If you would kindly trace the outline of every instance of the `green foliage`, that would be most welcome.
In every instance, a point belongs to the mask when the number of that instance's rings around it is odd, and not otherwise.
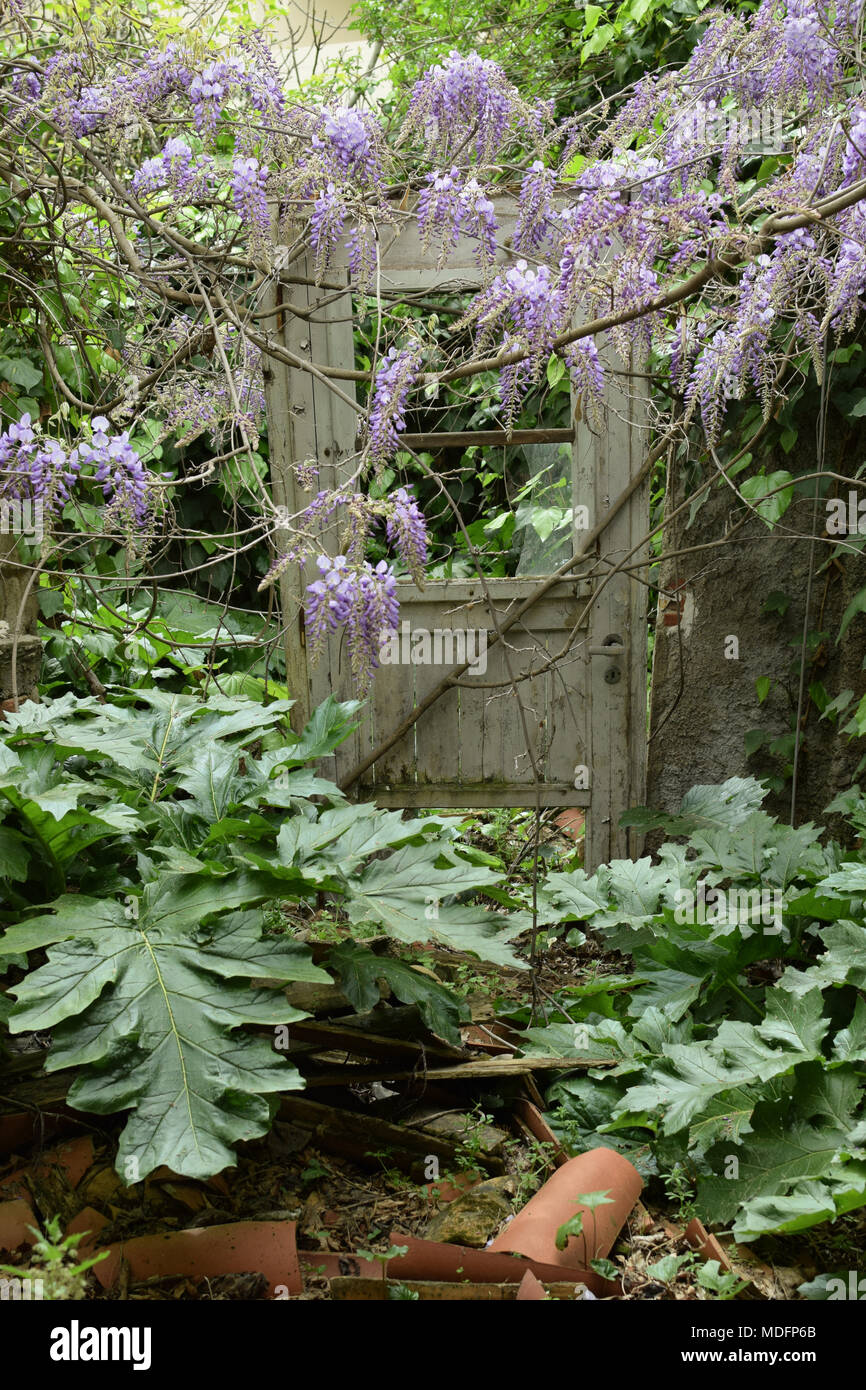
[[[607,1195],[609,1189],[578,1195],[574,1200],[592,1214],[592,1249],[597,1251],[597,1220],[596,1213],[599,1207],[613,1203],[613,1199]],[[587,1252],[583,1212],[581,1210],[557,1229],[555,1240],[556,1249],[565,1251],[570,1238],[584,1236],[584,1260]]]
[[[344,941],[329,953],[328,964],[334,971],[344,993],[358,1012],[365,1012],[375,1007],[380,998],[379,980],[385,980],[396,997],[405,1003],[417,1003],[426,1026],[434,1033],[455,1045],[460,1046],[459,1022],[469,1017],[469,1010],[456,999],[452,992],[414,970],[406,962],[376,955],[370,950],[350,941]]]
[[[786,827],[756,808],[763,788],[747,779],[732,779],[716,788],[696,787],[673,818],[642,812],[639,820],[688,837],[686,844],[663,845],[658,866],[646,860],[604,866],[595,876],[552,875],[544,888],[562,903],[577,902],[592,931],[634,960],[634,989],[620,996],[619,1017],[591,1015],[576,1024],[556,1023],[530,1032],[529,1048],[615,1062],[609,1070],[563,1076],[552,1089],[566,1133],[575,1143],[600,1142],[643,1157],[645,1171],[695,1173],[694,1206],[703,1219],[732,1227],[736,1239],[747,1240],[769,1232],[796,1232],[866,1204],[866,1116],[863,1081],[866,1041],[866,860],[831,843],[821,847],[814,826]],[[698,885],[721,887],[726,902],[717,911],[705,912]],[[691,1179],[673,1195],[690,1206]],[[571,895],[562,882],[578,878]],[[761,893],[774,894],[769,912]]]
[[[367,805],[349,805],[335,785],[314,774],[309,764],[331,753],[351,732],[358,702],[325,701],[300,736],[286,722],[291,700],[254,705],[246,698],[212,694],[206,702],[188,695],[141,688],[111,704],[65,696],[8,715],[6,742],[0,746],[0,794],[7,813],[0,832],[0,959],[17,963],[33,955],[35,968],[9,991],[8,1027],[13,1031],[52,1030],[47,1070],[75,1067],[69,1103],[96,1114],[131,1111],[121,1141],[117,1167],[128,1182],[137,1182],[162,1163],[194,1178],[207,1176],[232,1163],[235,1143],[264,1134],[270,1124],[272,1093],[298,1087],[301,1077],[274,1048],[274,1031],[304,1016],[288,1004],[281,986],[288,981],[328,981],[332,976],[313,964],[307,948],[282,936],[263,936],[262,906],[277,900],[307,905],[331,894],[344,910],[345,931],[371,923],[404,944],[440,941],[495,961],[519,963],[507,943],[526,923],[458,899],[496,885],[503,876],[461,852],[454,827],[432,816],[414,820]],[[379,999],[378,979],[385,978],[398,998],[417,1004],[430,1029],[455,1042],[462,1007],[452,993],[402,960],[381,957],[347,939],[331,953],[330,967],[357,1008],[370,1009]]]
[[[523,90],[555,101],[559,110],[571,111],[597,99],[598,87],[611,92],[640,77],[664,55],[667,62],[687,54],[707,0],[679,0],[672,6],[660,0],[623,0],[619,4],[575,6],[560,0],[552,4],[531,0],[479,5],[476,0],[459,0],[445,9],[434,0],[360,0],[354,11],[359,29],[382,45],[391,66],[389,77],[399,96],[429,66],[445,57],[453,49],[475,49],[484,57],[497,61]]]
[[[97,1115],[132,1110],[118,1150],[117,1169],[133,1183],[164,1162],[190,1177],[205,1178],[233,1162],[233,1144],[266,1134],[271,1116],[265,1093],[299,1088],[301,1079],[266,1041],[233,1031],[247,1024],[290,1024],[305,1015],[289,1006],[281,989],[252,989],[251,979],[328,981],[327,973],[312,965],[308,951],[298,944],[262,939],[260,913],[234,909],[272,897],[275,887],[265,876],[242,873],[199,881],[192,875],[164,874],[143,889],[137,914],[129,921],[123,904],[70,895],[47,905],[56,912],[29,919],[5,933],[0,950],[14,953],[52,946],[47,961],[14,990],[17,1002],[9,1023],[17,1030],[52,1030],[47,1069],[77,1068],[67,1099],[72,1106]]]
[[[63,1223],[60,1217],[56,1216],[47,1221],[44,1233],[33,1227],[29,1228],[35,1237],[30,1256],[30,1264],[26,1267],[0,1266],[0,1274],[12,1278],[29,1280],[39,1289],[38,1297],[51,1301],[82,1301],[88,1296],[85,1276],[90,1269],[108,1257],[109,1251],[104,1251],[83,1260],[76,1260],[76,1247],[88,1232],[63,1236]]]

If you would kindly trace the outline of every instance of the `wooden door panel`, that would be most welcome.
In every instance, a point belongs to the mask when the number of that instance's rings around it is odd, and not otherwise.
[[[488,646],[486,671],[461,676],[462,685],[445,692],[353,785],[351,795],[374,797],[381,805],[425,807],[552,806],[587,808],[586,864],[635,851],[636,842],[617,829],[620,812],[643,799],[645,758],[646,590],[625,571],[602,583],[606,570],[628,555],[646,530],[647,488],[643,486],[606,529],[593,581],[562,579],[506,634],[507,654],[513,673],[540,672],[517,684],[542,781],[537,789],[517,698],[508,681],[506,653],[500,643]],[[354,474],[358,461],[358,414],[353,408],[354,382],[340,378],[339,395],[311,373],[271,361],[265,372],[274,501],[296,516],[320,488],[329,489]],[[593,433],[573,399],[574,431],[571,452],[572,506],[586,508],[593,528],[638,470],[645,454],[642,383],[609,354],[603,429]],[[265,307],[275,309],[268,332],[297,358],[347,369],[354,361],[351,292],[278,283]],[[358,731],[323,766],[323,774],[342,782],[394,732],[450,670],[444,637],[441,661],[403,661],[401,629],[399,661],[381,665],[362,713]],[[337,634],[314,665],[304,645],[302,594],[312,575],[293,567],[283,578],[280,591],[290,689],[298,701],[294,724],[299,727],[329,693],[348,700],[356,694],[343,634]],[[382,238],[381,286],[416,292],[474,288],[481,282],[473,242],[462,240],[444,271],[420,244],[416,227],[407,222],[397,236],[385,229]],[[425,585],[400,584],[400,621],[413,633],[462,633],[495,629],[482,586],[478,580],[448,580]],[[539,587],[537,578],[488,579],[487,587],[499,621]],[[293,467],[306,459],[316,459],[320,478],[311,492],[299,487]],[[583,620],[565,657],[552,669],[539,670],[565,647],[581,613]],[[327,273],[329,286],[348,284],[347,267],[338,264]],[[617,636],[624,651],[614,661],[602,653],[603,643]],[[337,524],[325,537],[325,549],[333,554],[340,548]],[[311,314],[305,319],[279,307],[291,300]],[[311,263],[301,261],[292,273],[313,280]],[[508,230],[515,214],[500,204],[500,224]],[[514,259],[503,246],[499,260]]]

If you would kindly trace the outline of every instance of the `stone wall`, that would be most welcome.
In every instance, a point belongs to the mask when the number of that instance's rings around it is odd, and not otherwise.
[[[672,812],[689,786],[782,769],[782,762],[761,750],[747,758],[743,742],[747,732],[760,727],[773,738],[793,731],[797,705],[799,650],[808,582],[814,501],[797,497],[773,533],[758,517],[751,517],[726,546],[694,552],[664,563],[659,574],[662,587],[678,587],[679,602],[663,601],[658,615],[653,662],[647,804]],[[865,691],[866,616],[855,617],[841,645],[836,641],[843,612],[858,590],[866,586],[866,555],[850,554],[828,568],[829,545],[816,544],[808,627],[828,633],[807,667],[806,686],[820,680],[833,698],[846,687],[860,696]],[[851,782],[863,749],[844,738],[807,701],[798,774],[797,823],[820,819],[824,807]],[[688,528],[688,510],[668,525],[664,538],[664,553],[701,545],[723,537],[744,513],[728,486],[713,490]],[[854,474],[862,457],[837,415],[829,431],[825,470]],[[794,474],[813,470],[815,453],[807,444],[792,455],[767,459],[767,471],[786,468]],[[790,807],[790,781],[785,790],[771,798],[766,807],[787,820]],[[791,599],[785,613],[761,613],[769,594],[781,591]],[[669,479],[667,513],[684,497],[682,478]],[[764,703],[757,701],[756,680],[771,676],[772,687]],[[817,532],[822,533],[827,519],[826,500],[819,502]],[[826,495],[846,495],[848,488],[834,480]]]

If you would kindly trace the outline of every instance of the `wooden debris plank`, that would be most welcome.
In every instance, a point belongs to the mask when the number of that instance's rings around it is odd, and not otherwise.
[[[279,1117],[311,1131],[311,1140],[327,1151],[378,1167],[381,1161],[374,1154],[388,1149],[388,1162],[404,1171],[422,1170],[430,1155],[450,1166],[455,1165],[459,1146],[448,1139],[420,1130],[410,1130],[365,1113],[332,1107],[304,1096],[288,1095],[281,1099]],[[478,1155],[477,1163],[491,1174],[501,1174],[504,1170],[503,1160],[485,1155]]]
[[[502,1076],[519,1076],[536,1071],[555,1070],[572,1070],[590,1067],[609,1067],[615,1065],[615,1060],[608,1058],[520,1057],[502,1056],[422,1069],[371,1069],[348,1066],[335,1073],[317,1073],[313,1070],[304,1070],[308,1083],[313,1086],[332,1086],[354,1084],[361,1082],[409,1080],[427,1078],[432,1081],[475,1079]]]
[[[389,1060],[434,1058],[448,1061],[467,1057],[467,1053],[434,1040],[422,1043],[409,1038],[390,1037],[346,1026],[341,1018],[332,1023],[305,1020],[290,1025],[290,1037],[299,1039],[305,1046],[296,1050],[290,1047],[289,1055],[294,1056],[302,1052],[311,1056],[320,1051],[346,1051],[356,1056]]]
[[[412,1280],[384,1280],[366,1277],[336,1276],[329,1280],[329,1286],[333,1299],[341,1301],[388,1301],[390,1288],[401,1287],[419,1295],[419,1301],[515,1301],[520,1284],[516,1283],[495,1283],[481,1284],[466,1282],[459,1283]],[[583,1286],[570,1282],[544,1283],[545,1290],[553,1298],[573,1301],[580,1298]]]

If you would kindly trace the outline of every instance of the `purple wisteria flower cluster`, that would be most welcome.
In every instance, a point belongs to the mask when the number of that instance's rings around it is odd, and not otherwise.
[[[429,174],[419,197],[416,211],[422,243],[427,248],[434,243],[440,247],[439,265],[443,265],[463,234],[475,240],[477,261],[483,266],[491,264],[496,256],[496,239],[499,228],[493,201],[475,176],[464,179],[456,166],[446,173],[436,170]]]
[[[406,488],[400,488],[387,499],[391,511],[386,517],[386,534],[389,543],[396,548],[416,584],[422,587],[428,552],[428,535],[425,519],[416,500]]]
[[[382,559],[374,566],[363,557],[367,536],[378,521],[384,519],[387,541],[397,552],[414,581],[421,587],[428,556],[428,532],[422,511],[409,490],[403,486],[378,502],[360,493],[349,495],[345,490],[321,491],[292,523],[293,541],[289,549],[276,559],[259,585],[259,592],[276,582],[291,564],[306,561],[316,546],[316,531],[320,537],[339,508],[346,517],[341,553],[332,558],[326,554],[317,555],[318,577],[306,586],[306,630],[314,658],[321,654],[327,636],[344,627],[353,670],[360,689],[366,693],[377,666],[379,646],[397,626],[399,611],[394,567]]]
[[[125,432],[111,435],[108,419],[100,416],[93,419],[91,439],[79,443],[68,452],[59,441],[45,438],[36,432],[27,413],[17,422],[11,423],[0,435],[0,496],[41,501],[46,512],[59,517],[67,503],[80,493],[81,485],[93,482],[100,485],[105,500],[104,523],[106,531],[120,531],[132,549],[140,552],[152,529],[156,500],[153,477],[149,474]]]
[[[55,52],[42,67],[15,80],[15,102],[53,120],[68,140],[115,142],[129,168],[151,151],[132,178],[133,192],[172,194],[178,206],[217,199],[239,219],[258,266],[269,228],[269,198],[279,203],[287,240],[297,246],[302,221],[320,280],[345,238],[354,288],[368,288],[386,226],[399,232],[414,219],[421,241],[445,267],[462,237],[475,241],[481,287],[457,328],[470,327],[473,353],[516,356],[499,372],[503,419],[512,424],[525,393],[537,387],[552,352],[564,361],[589,418],[602,419],[603,355],[610,343],[626,363],[639,363],[652,347],[670,364],[671,382],[713,442],[724,431],[728,403],[754,393],[768,417],[781,395],[779,366],[792,347],[821,361],[825,341],[854,329],[866,305],[866,200],[831,209],[798,230],[772,223],[856,188],[866,177],[866,108],[859,79],[862,0],[759,0],[754,11],[706,10],[706,29],[683,66],[646,75],[611,122],[605,104],[553,130],[550,109],[525,103],[500,66],[473,53],[452,53],[415,84],[401,133],[389,146],[384,123],[363,106],[288,100],[277,65],[257,34],[219,51],[180,41],[111,72],[89,48]],[[416,579],[427,561],[426,529],[416,500],[403,488],[374,504],[355,493],[320,493],[298,520],[298,539],[276,567],[308,558],[339,511],[343,565],[328,564],[312,618],[327,631],[335,612],[354,613],[356,650],[363,650],[361,604],[385,593],[383,574],[365,568],[364,548],[378,520]],[[85,458],[130,525],[140,517],[144,498],[120,435],[112,443],[98,421],[93,443],[68,455],[22,422],[3,444],[18,481],[62,508]],[[370,389],[365,457],[379,475],[396,453],[427,350],[410,326],[392,346],[384,310],[382,348]],[[212,390],[196,398],[192,373],[152,396],[169,426],[183,416],[216,434],[224,420],[253,437],[262,394],[257,359],[235,345],[231,385],[214,373]],[[177,296],[175,273],[148,252],[152,229],[130,217],[129,238],[155,286]],[[713,272],[700,297],[665,304],[665,291],[704,266]],[[756,179],[767,113],[785,156]],[[105,218],[75,211],[88,243],[111,240]],[[165,143],[161,151],[145,143],[156,129]],[[419,196],[398,201],[397,186]],[[266,311],[255,328],[271,332]],[[453,339],[456,363],[464,341]]]
[[[416,381],[423,356],[423,349],[419,341],[413,340],[400,349],[392,346],[378,368],[372,390],[369,417],[369,458],[377,470],[393,456],[399,446],[399,435],[405,428],[405,413],[410,392]]]
[[[237,57],[215,61],[204,66],[201,72],[196,73],[189,84],[188,93],[197,130],[210,132],[214,131],[220,116],[234,89],[241,86],[245,70],[243,60]]]
[[[59,516],[69,499],[76,482],[79,469],[78,461],[68,456],[60,443],[37,434],[32,426],[30,414],[24,413],[18,422],[10,423],[0,436],[0,497],[41,501],[46,511]]]
[[[313,149],[326,152],[327,162],[338,170],[342,175],[372,187],[382,179],[383,144],[381,126],[374,116],[358,109],[343,106],[324,111],[318,131],[312,138]]]
[[[330,108],[311,117],[306,113],[298,117],[295,128],[301,142],[296,163],[295,192],[313,203],[310,225],[310,242],[314,253],[317,279],[323,275],[342,236],[345,224],[351,213],[359,220],[348,241],[351,273],[364,285],[368,284],[372,270],[374,243],[370,215],[383,224],[391,220],[386,187],[390,161],[381,124],[371,113],[344,106]]]
[[[477,327],[476,346],[480,353],[493,342],[503,352],[521,351],[527,354],[523,360],[500,370],[500,392],[505,420],[510,425],[518,408],[522,393],[537,379],[552,350],[560,319],[555,283],[551,270],[545,264],[532,269],[525,260],[521,259],[498,275],[476,301],[461,323],[475,323]]]
[[[233,163],[232,190],[235,208],[242,222],[249,227],[264,232],[268,231],[269,223],[266,188],[269,171],[267,166],[261,166],[257,158],[250,156],[245,158],[236,158]]]
[[[158,191],[169,189],[180,199],[189,202],[196,202],[212,192],[216,182],[216,168],[213,159],[206,155],[196,157],[187,141],[179,137],[171,137],[166,143],[160,155],[147,159],[133,175],[131,186],[136,193]]]
[[[470,144],[480,164],[493,162],[521,133],[540,139],[549,111],[526,105],[497,63],[481,58],[475,50],[465,56],[454,50],[443,63],[435,65],[415,84],[404,128],[404,138],[420,134],[431,158],[447,159]]]
[[[50,107],[52,118],[62,130],[79,139],[100,130],[119,130],[140,124],[141,115],[172,94],[188,91],[194,76],[194,60],[190,49],[184,43],[170,42],[164,48],[148,53],[133,69],[122,69],[108,75],[100,82],[91,81],[84,55],[80,52],[59,51],[48,59],[38,94]]]
[[[375,567],[367,561],[351,564],[345,555],[320,555],[316,561],[320,576],[307,586],[305,611],[307,638],[314,655],[320,654],[329,633],[344,627],[354,677],[361,692],[366,694],[379,663],[378,653],[382,640],[397,628],[399,607],[396,595],[396,580],[392,568],[383,559]]]
[[[128,431],[113,435],[108,434],[110,426],[106,417],[98,416],[92,420],[92,439],[75,446],[70,456],[78,472],[82,466],[90,466],[97,483],[101,484],[106,503],[106,524],[130,534],[147,531],[154,502],[153,481],[129,439]]]

